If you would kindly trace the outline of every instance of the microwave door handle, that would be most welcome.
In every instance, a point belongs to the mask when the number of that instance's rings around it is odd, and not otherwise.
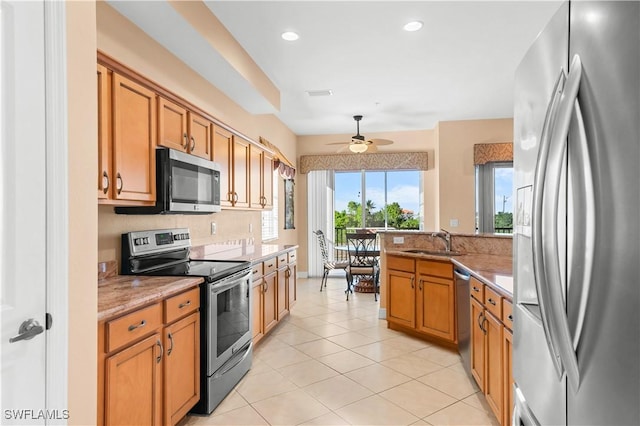
[[[556,82],[547,110],[540,138],[540,145],[535,168],[532,201],[532,235],[531,239],[532,247],[534,278],[541,320],[549,352],[558,377],[562,376],[563,372],[562,365],[556,349],[556,338],[553,332],[548,304],[549,297],[546,276],[542,231],[543,201],[545,197],[544,189],[550,140],[550,128],[553,122],[565,79],[564,71],[561,70]]]
[[[562,184],[562,171],[566,156],[568,135],[580,84],[582,67],[579,56],[575,55],[572,61],[566,84],[561,97],[551,133],[545,186],[549,185],[548,191],[552,198],[553,204],[543,210],[543,223],[551,229],[550,238],[546,238],[544,242],[545,258],[545,267],[547,274],[547,280],[552,321],[551,325],[557,338],[558,352],[568,380],[575,391],[579,389],[580,377],[576,354],[573,347],[573,341],[569,328],[563,293],[563,285],[560,268],[558,240],[558,212],[560,188]]]

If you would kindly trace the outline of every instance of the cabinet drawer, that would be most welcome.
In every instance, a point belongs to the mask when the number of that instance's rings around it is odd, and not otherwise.
[[[106,352],[110,352],[127,344],[153,331],[157,328],[162,325],[162,305],[158,303],[145,308],[135,311],[120,318],[110,321],[106,323]]]
[[[197,310],[199,307],[200,291],[199,286],[190,290],[169,298],[164,301],[165,309],[165,323],[169,323],[190,313]]]
[[[263,263],[259,263],[252,266],[252,277],[254,280],[260,278],[263,274]]]
[[[511,330],[513,330],[513,320],[512,307],[512,303],[505,299],[503,299],[502,304],[502,321],[507,328]]]
[[[497,293],[490,288],[486,286],[484,296],[484,302],[486,309],[492,313],[496,318],[502,318],[502,297]]]
[[[296,262],[297,256],[297,251],[295,250],[288,252],[288,262],[291,263]]]
[[[280,254],[277,258],[277,267],[279,268],[283,266],[288,263],[288,254],[286,253],[282,253],[284,254]]]
[[[417,269],[419,274],[435,276],[446,278],[453,278],[453,265],[449,262],[443,262],[433,261],[419,260],[417,263]]]
[[[276,269],[276,258],[272,258],[263,262],[263,275],[267,275],[275,271]]]
[[[480,281],[473,277],[471,277],[470,282],[470,294],[480,302],[484,303],[484,289],[485,285],[480,282]]]
[[[387,264],[387,269],[391,269],[403,271],[408,272],[415,272],[415,261],[413,258],[397,256],[387,256],[386,260]]]

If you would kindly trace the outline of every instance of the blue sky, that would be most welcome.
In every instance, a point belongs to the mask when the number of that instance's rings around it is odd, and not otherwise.
[[[495,168],[494,173],[494,185],[495,183],[494,193],[495,197],[494,212],[498,213],[503,211],[503,201],[504,203],[504,211],[509,212],[513,212],[513,168]],[[505,203],[504,200],[505,196],[507,197]]]
[[[419,186],[420,172],[416,171],[394,171],[387,173],[387,201],[389,204],[393,202],[398,202],[401,207],[414,211],[416,217],[419,212]],[[335,210],[339,211],[346,210],[348,202],[353,201],[361,202],[360,198],[361,184],[361,172],[335,172]],[[381,209],[384,205],[384,172],[371,171],[366,173],[366,196],[368,200],[372,200],[377,210]]]

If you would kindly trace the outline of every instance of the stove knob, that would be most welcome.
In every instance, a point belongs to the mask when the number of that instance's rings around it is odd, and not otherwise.
[[[134,241],[134,245],[141,245],[142,243],[140,238],[135,238]]]
[[[190,237],[188,233],[184,233],[186,234],[183,234],[184,238],[185,239],[189,239]]]
[[[143,244],[149,244],[149,237],[145,237],[144,239],[143,237]]]

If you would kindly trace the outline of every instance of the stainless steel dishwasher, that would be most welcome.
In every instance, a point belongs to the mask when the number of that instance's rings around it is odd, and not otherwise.
[[[469,286],[470,274],[462,269],[456,268],[454,269],[456,284],[456,314],[458,337],[458,350],[462,358],[463,365],[469,376],[471,376],[470,341],[470,291]]]

